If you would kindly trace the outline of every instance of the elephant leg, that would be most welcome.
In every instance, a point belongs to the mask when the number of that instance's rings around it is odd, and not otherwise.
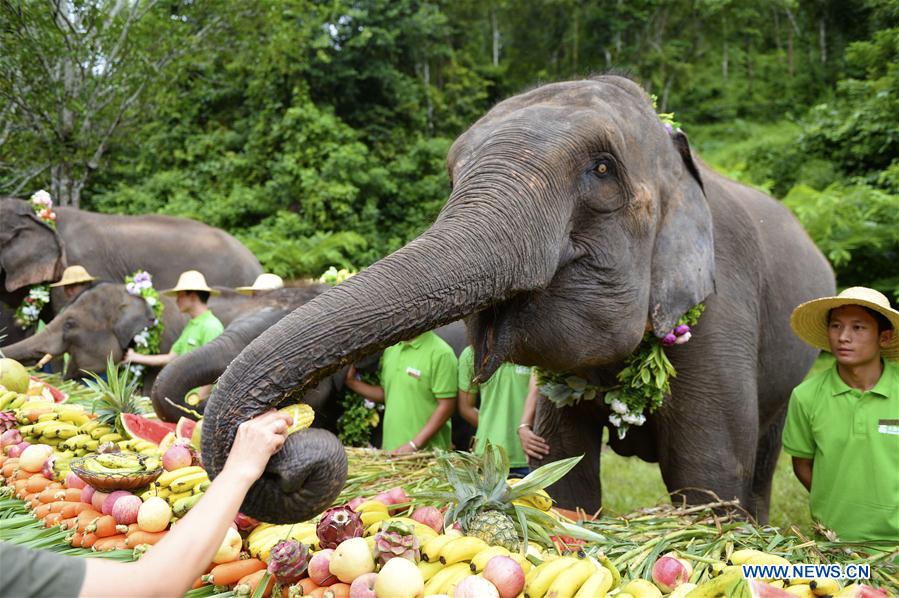
[[[534,430],[536,434],[544,438],[550,447],[550,452],[543,460],[530,462],[534,467],[573,456],[584,455],[578,465],[559,481],[546,489],[560,507],[573,510],[579,507],[590,513],[598,511],[601,505],[600,456],[603,428],[598,417],[599,409],[595,402],[583,403],[569,407],[559,408],[541,396],[538,402]]]
[[[752,484],[752,496],[754,508],[751,514],[761,523],[766,525],[769,521],[769,512],[773,477],[777,464],[782,444],[781,440],[786,414],[786,402],[783,402],[784,407],[771,422],[766,430],[760,435],[756,455],[754,472]]]

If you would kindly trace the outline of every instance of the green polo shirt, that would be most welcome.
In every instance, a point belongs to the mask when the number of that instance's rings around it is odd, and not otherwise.
[[[182,355],[191,351],[209,342],[221,334],[224,329],[222,324],[212,311],[208,309],[197,317],[190,319],[179,337],[173,345],[171,351],[178,355]]]
[[[517,433],[529,388],[531,368],[510,363],[503,363],[484,384],[476,384],[471,381],[474,376],[473,347],[467,346],[459,357],[459,375],[458,382],[459,390],[474,395],[480,394],[481,400],[478,418],[475,453],[482,454],[488,440],[493,444],[503,447],[509,459],[511,468],[528,467],[528,462]]]
[[[436,408],[438,399],[456,398],[457,389],[457,360],[451,347],[433,332],[427,332],[412,340],[401,342],[386,349],[381,359],[380,379],[385,395],[385,405],[382,449],[393,450],[409,442],[424,427]],[[430,449],[437,448],[449,450],[451,446],[451,423],[449,419],[431,439],[425,446]]]
[[[899,541],[899,365],[884,360],[884,372],[874,388],[865,392],[850,388],[839,376],[836,365],[808,379],[794,390],[791,397],[783,437],[784,450],[790,455],[813,460],[813,475],[810,496],[810,509],[813,518],[834,531],[844,541],[881,540]]]

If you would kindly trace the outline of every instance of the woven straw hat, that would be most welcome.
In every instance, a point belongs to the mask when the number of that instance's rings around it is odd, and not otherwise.
[[[203,291],[208,292],[212,295],[219,295],[220,292],[209,287],[206,282],[205,278],[201,272],[194,270],[184,271],[180,276],[177,283],[174,288],[162,291],[162,295],[172,296],[181,291]]]
[[[883,357],[893,360],[899,360],[899,311],[892,308],[886,296],[876,290],[864,287],[852,287],[845,290],[835,297],[826,297],[806,302],[798,306],[791,315],[790,323],[794,333],[807,343],[817,348],[830,351],[830,345],[828,335],[828,315],[830,310],[845,305],[856,305],[866,307],[878,312],[887,318],[893,324],[893,337],[888,346],[881,351]]]
[[[284,285],[281,277],[275,274],[267,273],[263,273],[257,277],[252,286],[237,287],[235,290],[240,294],[251,295],[258,291],[265,291],[283,288]]]
[[[79,265],[74,265],[66,268],[63,273],[61,280],[55,283],[50,284],[51,287],[60,287],[91,282],[98,279],[91,276],[83,266]]]

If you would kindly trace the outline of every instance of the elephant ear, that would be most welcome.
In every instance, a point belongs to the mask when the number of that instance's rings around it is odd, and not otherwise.
[[[118,317],[113,326],[113,330],[120,346],[124,348],[128,346],[136,335],[144,329],[152,324],[153,312],[147,304],[142,298],[130,295],[126,295],[126,299],[119,307]]]
[[[694,305],[703,301],[715,290],[715,267],[713,223],[699,171],[693,160],[686,135],[677,130],[670,138],[683,166],[677,175],[662,184],[661,218],[655,242],[651,274],[650,317],[655,335],[660,338],[672,330],[678,319]]]
[[[10,198],[0,201],[0,221],[3,225],[0,229],[0,270],[5,276],[5,289],[10,292],[36,284],[55,281],[59,279],[65,266],[65,255],[63,243],[57,232],[47,224],[39,220],[28,203]]]

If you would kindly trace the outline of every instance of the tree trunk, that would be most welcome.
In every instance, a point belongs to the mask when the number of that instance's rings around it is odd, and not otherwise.
[[[819,40],[820,60],[822,64],[827,64],[827,51],[826,28],[826,21],[823,14],[819,19]]]
[[[495,6],[491,4],[490,16],[492,36],[492,63],[494,67],[498,66],[501,42],[500,37],[500,33],[497,26],[496,11]]]

